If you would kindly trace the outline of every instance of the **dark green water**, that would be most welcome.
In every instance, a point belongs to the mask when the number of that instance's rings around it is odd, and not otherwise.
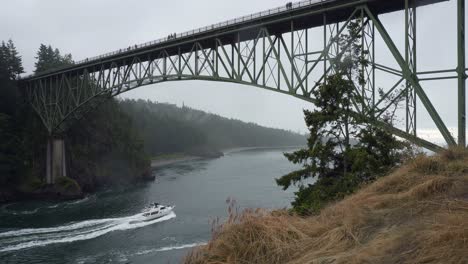
[[[154,171],[157,178],[155,182],[133,187],[107,190],[87,197],[79,201],[59,203],[20,203],[5,205],[0,209],[0,263],[179,263],[185,254],[194,246],[206,243],[210,236],[210,221],[218,217],[224,218],[227,214],[226,198],[233,197],[240,208],[279,208],[288,207],[293,196],[292,191],[284,192],[275,185],[274,178],[296,169],[281,154],[292,149],[260,150],[234,151],[219,159],[187,162],[169,166]],[[136,216],[145,205],[153,201],[176,205],[175,214],[150,222],[137,222]]]

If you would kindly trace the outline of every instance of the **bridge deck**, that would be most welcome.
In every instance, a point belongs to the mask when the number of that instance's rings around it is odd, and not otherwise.
[[[200,41],[204,48],[215,48],[213,38],[218,38],[226,45],[255,38],[259,27],[266,27],[271,34],[280,34],[291,31],[291,25],[290,21],[294,21],[294,30],[323,26],[324,22],[323,13],[327,14],[327,23],[334,23],[346,21],[356,6],[366,3],[375,14],[383,14],[405,9],[405,0],[308,0],[292,4],[292,8],[280,7],[198,29],[179,34],[173,39],[164,38],[98,56],[80,61],[71,66],[26,77],[24,81],[52,76],[60,73],[81,71],[86,68],[91,68],[96,65],[108,62],[110,68],[110,63],[124,64],[128,63],[128,58],[138,56],[143,62],[150,56],[158,56],[156,51],[163,48],[171,55],[177,55],[180,49],[182,53],[191,51],[194,40]],[[450,0],[416,0],[418,6],[428,5]]]

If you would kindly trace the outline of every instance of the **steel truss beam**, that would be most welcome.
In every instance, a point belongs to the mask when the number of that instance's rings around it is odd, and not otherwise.
[[[355,83],[355,91],[358,99],[353,102],[356,114],[367,119],[370,124],[382,127],[401,137],[426,148],[436,151],[441,150],[439,146],[416,136],[416,96],[420,99],[449,145],[456,145],[453,138],[420,85],[417,74],[416,67],[416,41],[415,6],[411,6],[412,0],[406,0],[408,8],[405,12],[406,22],[406,42],[405,58],[401,55],[379,19],[364,5],[357,6],[345,21],[337,23],[327,17],[327,13],[323,11],[323,48],[317,51],[310,48],[316,39],[311,37],[311,28],[301,28],[291,19],[288,23],[289,32],[278,34],[264,27],[240,29],[207,39],[194,39],[187,49],[187,41],[183,42],[185,48],[175,45],[164,47],[145,53],[109,61],[105,61],[79,71],[69,72],[64,71],[26,81],[26,93],[32,105],[39,115],[50,134],[64,133],[72,124],[74,120],[80,119],[107,99],[142,86],[171,81],[197,80],[227,82],[248,85],[296,97],[313,103],[314,99],[312,93],[317,87],[327,81],[327,77],[335,71],[337,64],[355,39],[342,46],[337,41],[339,36],[345,33],[350,22],[360,21],[360,40],[362,51],[361,57],[370,63],[361,69],[365,85]],[[406,131],[393,127],[382,121],[380,117],[402,97],[406,102]],[[375,34],[379,33],[401,68],[395,69],[376,63]],[[395,85],[382,94],[376,93],[376,74],[378,70],[402,77]],[[402,83],[406,83],[406,88],[396,94],[397,88]],[[245,39],[242,34],[248,32],[253,37]]]
[[[417,23],[416,16],[416,0],[405,0],[405,60],[412,74],[415,74],[417,71],[417,49],[416,45],[417,41],[416,36]],[[406,132],[407,132],[416,136],[417,134],[416,123],[417,125],[416,114],[416,98],[415,89],[407,79],[406,84]]]
[[[413,73],[403,57],[399,51],[388,33],[378,18],[374,16],[367,6],[363,6],[364,10],[365,10],[367,15],[372,21],[379,32],[385,43],[390,50],[393,56],[401,68],[404,77],[411,85],[414,88],[417,95],[428,112],[435,123],[437,127],[449,146],[455,146],[456,144],[454,139],[447,128],[445,124],[422,88],[419,82],[417,75]]]
[[[458,59],[458,65],[457,69],[458,81],[458,142],[459,146],[466,147],[466,77],[467,79],[465,62],[466,56],[465,47],[465,0],[457,0],[457,31]]]

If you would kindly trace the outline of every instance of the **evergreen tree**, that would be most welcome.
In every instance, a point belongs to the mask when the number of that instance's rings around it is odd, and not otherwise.
[[[0,77],[5,78],[10,80],[14,80],[22,73],[24,73],[24,69],[22,65],[22,59],[19,55],[14,44],[11,38],[6,44],[3,40],[0,49]]]
[[[11,184],[16,177],[21,166],[21,158],[22,154],[19,150],[19,146],[20,138],[16,130],[19,126],[20,118],[18,117],[19,107],[18,89],[15,79],[24,71],[21,58],[18,53],[11,39],[6,44],[3,40],[0,47],[0,184],[5,186]]]
[[[6,46],[4,41],[2,41],[2,43],[0,47],[0,78],[3,80],[9,79],[10,77],[10,75],[8,67],[8,50]]]
[[[37,53],[37,58],[36,56],[37,61],[35,64],[35,73],[43,72],[44,71],[49,68],[50,68],[51,62],[53,60],[50,55],[49,50],[47,46],[43,44],[41,44]]]
[[[6,44],[3,40],[0,47],[0,113],[2,113],[10,115],[14,115],[17,109],[18,95],[18,88],[15,81],[19,74],[23,73],[24,69],[22,65],[22,60],[17,51],[11,39]]]
[[[13,79],[15,79],[22,73],[24,73],[24,69],[22,65],[22,59],[19,55],[14,44],[12,40],[11,39],[7,42],[6,46],[8,51],[8,56],[9,72],[10,72]]]
[[[37,61],[35,64],[35,73],[43,72],[48,70],[60,68],[68,65],[73,64],[72,56],[69,54],[62,55],[58,49],[53,49],[50,45],[48,46],[41,44],[37,53],[37,58],[36,56]]]
[[[290,162],[303,165],[302,169],[295,171],[277,179],[277,183],[285,189],[294,184],[299,185],[299,190],[293,203],[294,209],[301,214],[316,213],[328,203],[340,199],[353,192],[361,185],[370,182],[383,175],[403,160],[409,145],[396,139],[393,135],[382,129],[370,126],[365,118],[355,113],[353,103],[359,101],[358,96],[355,92],[355,87],[365,85],[362,68],[368,64],[360,54],[367,53],[358,42],[361,37],[359,31],[360,19],[348,25],[348,33],[338,40],[342,50],[344,50],[344,56],[336,61],[336,71],[312,93],[316,99],[314,111],[304,111],[306,124],[310,132],[307,149],[302,149],[293,153],[284,154]],[[315,184],[303,184],[306,179],[315,179]],[[394,120],[386,119],[390,123]]]

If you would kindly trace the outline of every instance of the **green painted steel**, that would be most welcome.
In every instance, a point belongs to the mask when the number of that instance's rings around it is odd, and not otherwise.
[[[445,124],[422,88],[419,82],[417,75],[413,73],[408,64],[407,64],[388,33],[382,24],[379,19],[374,16],[367,6],[363,6],[364,9],[369,17],[374,23],[380,34],[393,55],[397,62],[400,66],[402,70],[403,75],[408,82],[413,86],[419,98],[431,117],[449,146],[455,146],[456,144],[454,139],[447,128]]]
[[[408,65],[413,75],[417,72],[416,38],[416,28],[417,30],[416,22],[416,0],[405,0],[405,60]],[[416,117],[416,100],[415,89],[407,79],[406,84],[406,131],[412,134],[417,135],[416,126],[417,122]]]
[[[466,57],[465,48],[465,0],[457,0],[457,16],[458,24],[457,22],[458,42],[458,70],[457,68],[458,76],[458,142],[459,146],[466,147],[466,88],[465,55]]]
[[[417,73],[416,32],[416,7],[422,4],[435,3],[443,0],[422,1],[418,0],[405,0],[403,5],[393,2],[380,9],[381,0],[358,0],[354,1],[326,0],[320,6],[295,4],[298,8],[259,18],[252,17],[239,23],[210,28],[190,36],[180,35],[180,38],[171,39],[88,60],[66,68],[33,76],[22,81],[31,104],[38,113],[50,134],[62,134],[77,120],[109,98],[142,86],[172,81],[197,80],[238,83],[293,96],[314,103],[313,91],[321,84],[327,81],[327,76],[334,73],[337,64],[344,56],[354,39],[346,43],[337,43],[338,37],[347,33],[347,27],[353,21],[360,21],[359,27],[362,56],[370,64],[362,67],[366,85],[355,84],[356,100],[352,102],[357,115],[366,119],[370,124],[382,127],[407,140],[436,152],[442,147],[417,136],[416,97],[420,100],[449,146],[457,144],[421,86],[420,81],[454,77],[444,76],[421,78],[418,75],[445,74],[454,74],[455,70],[443,70]],[[377,15],[392,10],[405,10],[405,51],[402,56]],[[398,69],[376,63],[375,37],[379,34],[399,65]],[[389,126],[381,118],[401,100],[405,101],[405,129]],[[398,76],[400,80],[380,94],[376,89],[376,71]],[[311,36],[310,30],[323,29],[323,46],[318,50],[311,50],[313,42],[317,40]],[[458,71],[460,97],[464,97],[465,70],[462,74]],[[459,102],[460,124],[464,116],[465,105]],[[459,69],[465,69],[464,60],[459,59]],[[459,136],[459,145],[465,139]],[[458,51],[464,54],[464,48]],[[401,83],[405,89],[399,89]]]

